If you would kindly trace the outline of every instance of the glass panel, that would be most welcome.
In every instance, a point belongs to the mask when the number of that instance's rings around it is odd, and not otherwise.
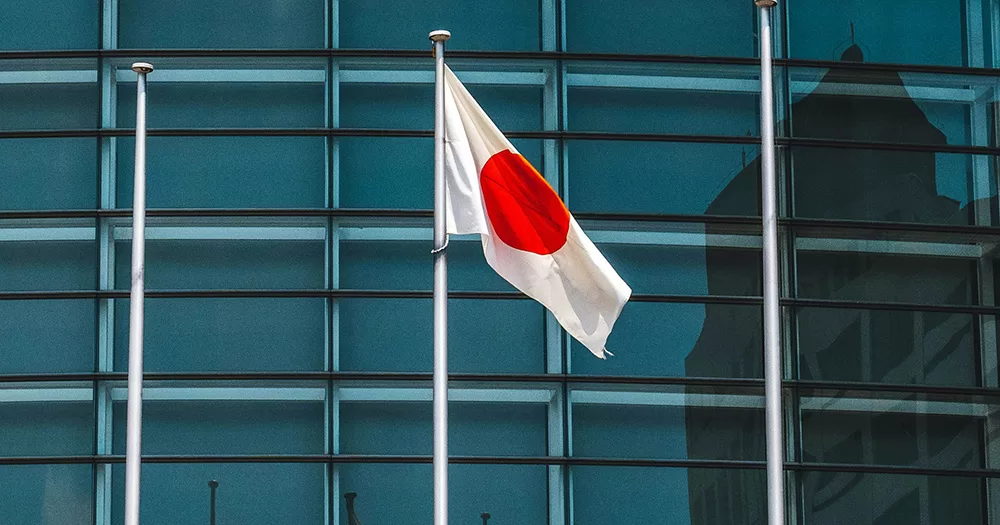
[[[38,291],[94,289],[96,278],[96,247],[94,242],[95,228],[92,220],[61,220],[29,221],[0,221],[0,269],[0,291]]]
[[[95,139],[79,138],[57,139],[34,139],[0,139],[0,171],[4,179],[4,191],[0,193],[0,209],[15,210],[47,210],[96,208],[97,168],[97,148]]]
[[[980,224],[994,224],[996,220],[996,185],[994,181],[995,159],[991,157],[940,153],[861,149],[794,147],[792,151],[792,173],[796,217],[964,225],[975,224],[978,215]]]
[[[88,300],[0,300],[0,332],[3,336],[3,357],[0,361],[0,374],[28,374],[84,372],[93,371],[95,364],[95,301]]]
[[[741,525],[766,522],[766,487],[764,470],[686,469],[678,468],[603,467],[572,467],[574,525],[593,525],[613,523],[661,523],[665,517],[694,525]]]
[[[93,388],[90,383],[0,383],[0,450],[4,456],[47,456],[88,455],[94,453],[94,415]]]
[[[235,59],[231,60],[165,59],[156,63],[155,103],[149,105],[147,119],[150,128],[321,128],[325,126],[326,112],[325,98],[327,70],[326,61],[311,60]],[[135,124],[135,75],[123,63],[118,70],[123,76],[117,84],[118,93],[117,122],[119,127],[132,128]]]
[[[577,140],[566,144],[568,174],[570,181],[569,203],[573,211],[680,214],[741,215],[759,215],[759,164],[756,160],[758,146],[747,145],[628,141],[603,141]]]
[[[461,456],[546,456],[547,404],[538,403],[465,402],[453,401],[449,403],[449,452]],[[408,455],[432,455],[433,419],[431,402],[427,401],[343,401],[340,405],[341,426],[340,430],[341,452],[345,454]],[[508,393],[479,391],[486,397],[504,398]],[[427,389],[413,389],[412,395],[428,398],[430,393]],[[463,397],[460,389],[453,389],[452,397]],[[351,397],[349,391],[358,389],[341,390],[343,397]],[[369,390],[367,394],[376,397],[379,391]]]
[[[972,261],[956,258],[941,258],[895,255],[876,253],[856,253],[805,251],[800,249],[797,254],[798,296],[805,298],[963,305],[975,303],[974,285],[975,266]]]
[[[825,398],[807,398],[802,401],[803,409],[801,418],[803,461],[810,462],[915,466],[931,468],[972,469],[983,467],[982,449],[983,422],[979,419],[956,415],[917,413],[900,413],[900,411],[920,409],[918,403],[896,402],[895,412],[880,412],[887,408],[887,404],[874,400],[841,398],[835,401]],[[867,414],[859,410],[880,411]],[[854,408],[853,412],[837,411]],[[819,410],[824,403],[831,406]],[[967,407],[955,406],[956,411]]]
[[[572,341],[571,370],[576,374],[685,377],[711,377],[756,378],[762,377],[762,315],[760,307],[717,304],[691,304],[631,302],[624,307],[606,346],[616,356],[607,360],[594,359],[578,341]]]
[[[322,464],[214,463],[176,464],[152,464],[142,465],[142,502],[139,520],[145,525],[174,525],[180,523],[209,523],[210,480],[217,480],[216,518],[218,523],[236,523],[248,525],[270,525],[278,523],[322,523],[325,503],[324,482],[327,466]],[[113,523],[123,523],[125,464],[115,464],[112,468],[112,499],[110,505]]]
[[[11,50],[94,49],[98,47],[100,12],[93,0],[60,0],[48,1],[26,0],[8,0],[4,5],[4,31],[0,31],[0,49]]]
[[[255,381],[251,382],[185,384],[181,383],[147,382],[144,389],[143,424],[143,452],[150,454],[198,455],[307,454],[322,454],[324,450],[324,417],[326,392],[325,383],[303,382],[293,384]],[[115,388],[112,393],[115,398],[113,453],[125,454],[126,406],[125,388]]]
[[[753,57],[756,51],[755,35],[757,28],[753,4],[735,4],[727,0],[708,0],[693,4],[682,10],[669,3],[650,3],[639,0],[628,0],[611,4],[597,0],[575,0],[565,3],[566,40],[568,50],[574,52],[596,52],[638,54],[664,54]],[[725,28],[725,31],[712,31],[712,38],[705,38],[705,28]]]
[[[634,293],[654,293],[658,294],[760,296],[760,270],[761,258],[759,250],[697,246],[618,244],[606,244],[598,243],[598,247],[625,282],[631,286]]]
[[[0,130],[94,129],[99,123],[99,99],[96,65],[95,60],[14,60],[0,61],[0,74],[6,78],[0,84],[0,98],[3,102],[4,117],[0,123]],[[61,26],[66,22],[60,17],[59,22]],[[133,86],[132,100],[135,99]]]
[[[242,2],[238,0],[218,0],[210,2],[195,0],[174,0],[170,2],[147,2],[140,0],[118,0],[119,47],[139,49],[150,48],[236,48],[245,49],[268,48],[292,49],[297,48],[323,48],[325,41],[325,3],[321,0],[283,0],[279,2]]]
[[[860,0],[849,0],[835,4],[818,0],[801,0],[787,5],[790,49],[791,57],[824,60],[838,60],[845,54],[857,62],[863,56],[864,60],[879,63],[929,64],[959,66],[968,65],[969,54],[983,56],[983,3],[962,1],[941,3],[928,0],[867,2]],[[977,4],[981,12],[968,13]],[[978,40],[972,33],[980,32]]]
[[[488,300],[456,299],[449,301],[449,371],[459,373],[544,373],[545,355],[544,308],[536,302],[527,300]],[[433,364],[432,317],[432,301],[428,299],[377,299],[360,298],[338,300],[340,329],[339,334],[340,371],[430,372]],[[406,319],[407,323],[386,323],[386,319]]]
[[[790,73],[791,102],[791,119],[782,126],[790,129],[793,137],[875,142],[920,144],[929,146],[960,145],[990,146],[993,122],[992,106],[997,99],[997,79],[990,77],[964,77],[956,75],[935,75],[877,70],[855,70],[838,68],[826,70],[794,69]],[[907,164],[914,172],[910,186],[918,187],[932,185],[924,156],[910,153]],[[862,158],[858,170],[886,169],[879,163],[889,156],[876,157]],[[935,188],[931,186],[930,191],[933,196]]]
[[[340,243],[340,287],[347,289],[412,290],[432,290],[433,273],[428,254],[431,248],[430,234],[428,230],[427,241],[348,241]],[[452,239],[449,246],[449,286],[451,290],[517,291],[493,271],[486,262],[480,241]]]
[[[759,69],[736,67],[710,66],[697,67],[662,64],[642,64],[622,65],[577,63],[567,66],[566,84],[568,89],[568,125],[570,130],[633,133],[701,134],[743,136],[749,132],[756,135],[759,127]]]
[[[891,525],[907,523],[917,523],[935,525],[949,525],[957,523],[984,523],[982,495],[984,482],[978,478],[913,475],[872,474],[846,472],[806,472],[801,475],[804,521],[808,525],[839,525],[845,523],[864,525]]]
[[[70,525],[91,525],[94,518],[94,471],[92,465],[8,465],[0,466],[0,486],[4,487],[5,497],[0,498],[0,512],[5,522],[15,524]]]
[[[977,320],[973,314],[875,310],[800,308],[796,313],[800,376],[804,380],[877,382],[881,383],[975,386],[980,384],[978,354],[975,344]]]
[[[147,140],[147,171],[156,174],[147,183],[147,206],[151,208],[323,208],[326,200],[326,139],[322,137],[154,137]],[[134,138],[118,139],[117,208],[132,207],[134,168]]]
[[[448,28],[455,37],[447,42],[447,47],[457,50],[499,50],[540,51],[540,11],[538,2],[523,2],[515,0],[501,0],[490,2],[468,2],[461,0],[450,0],[415,4],[405,0],[340,0],[339,5],[339,30],[341,48],[410,49],[427,49],[427,28]]]
[[[147,298],[145,302],[144,353],[144,367],[147,372],[270,371],[324,371],[326,325],[324,320],[326,299],[320,298]],[[121,299],[115,302],[115,371],[128,371],[129,300]]]
[[[449,514],[458,523],[481,523],[480,513],[487,512],[499,523],[547,523],[547,467],[538,465],[454,465],[449,465]],[[431,464],[344,464],[336,467],[343,491],[356,493],[355,512],[362,523],[429,523],[433,521],[433,486],[428,480],[434,479]],[[341,523],[347,523],[346,500],[341,493],[338,498]]]

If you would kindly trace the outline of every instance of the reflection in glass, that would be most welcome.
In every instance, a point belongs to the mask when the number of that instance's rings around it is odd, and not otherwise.
[[[0,466],[0,485],[4,491],[4,497],[0,498],[0,516],[4,516],[4,522],[14,524],[65,525],[89,525],[93,523],[94,500],[94,468],[90,465],[8,465]]]

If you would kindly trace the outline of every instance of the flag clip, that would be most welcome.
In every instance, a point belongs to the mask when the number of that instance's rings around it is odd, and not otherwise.
[[[433,255],[435,255],[444,251],[447,249],[450,239],[450,235],[446,234],[445,239],[445,241],[443,245],[437,248],[432,249],[430,253]]]

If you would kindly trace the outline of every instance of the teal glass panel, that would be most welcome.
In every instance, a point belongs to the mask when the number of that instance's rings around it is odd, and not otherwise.
[[[974,304],[975,265],[971,260],[962,259],[861,253],[800,251],[797,254],[798,297],[806,298],[917,303],[938,305],[943,304],[961,305]]]
[[[346,208],[433,209],[433,138],[367,137],[345,137],[337,139],[340,163],[339,184],[339,205]],[[542,153],[542,142],[538,140],[514,139],[511,144],[538,170],[543,172]]]
[[[4,487],[4,497],[0,499],[0,511],[5,523],[17,524],[72,525],[91,525],[94,521],[94,468],[90,465],[8,465],[0,466],[0,486]]]
[[[147,464],[142,467],[140,521],[145,525],[175,525],[179,523],[210,523],[210,479],[218,482],[216,505],[216,523],[234,523],[249,525],[271,525],[279,523],[322,523],[324,514],[324,479],[327,466],[313,463],[302,464],[298,463],[197,463],[193,464]],[[110,505],[112,523],[123,523],[125,464],[115,464],[112,468],[112,496]]]
[[[95,140],[86,138],[48,139],[0,139],[0,172],[4,180],[4,188],[0,195],[0,210],[39,210],[96,208],[97,166],[97,146]]]
[[[958,145],[990,145],[990,106],[997,98],[992,92],[992,81],[955,75],[931,75],[919,73],[905,73],[879,69],[849,69],[845,67],[827,70],[795,69],[790,71],[791,100],[790,119],[778,124],[796,137],[887,143],[905,143],[931,146]],[[926,179],[926,168],[917,163],[916,179]],[[892,157],[875,157],[867,162],[882,160]],[[912,160],[925,158],[917,154],[911,154]],[[969,126],[974,119],[977,126]]]
[[[0,448],[4,456],[57,456],[94,454],[94,404],[90,398],[85,401],[0,401]],[[33,388],[25,392],[43,398],[50,392],[37,388]],[[89,397],[93,394],[90,384],[73,390]]]
[[[326,325],[324,321],[326,300],[322,298],[147,298],[145,302],[144,349],[144,368],[148,372],[263,371],[324,371]],[[122,299],[115,302],[115,371],[128,371],[129,300]]]
[[[838,60],[853,44],[860,48],[866,61],[884,63],[929,64],[955,66],[969,65],[969,54],[983,55],[984,3],[961,1],[942,3],[931,0],[866,2],[861,0],[850,0],[834,3],[817,0],[802,0],[787,4],[790,55],[794,58],[825,60]],[[973,5],[979,5],[979,12],[973,11]],[[979,32],[978,40],[972,35]]]
[[[542,456],[546,455],[547,404],[534,403],[466,402],[450,401],[449,406],[449,454],[464,456]],[[340,430],[341,452],[345,454],[405,455],[430,455],[433,451],[433,418],[431,402],[386,401],[382,402],[342,402],[340,406],[341,424]],[[496,392],[498,400],[504,396],[504,392]]]
[[[598,247],[612,266],[635,293],[643,293],[687,295],[707,295],[760,296],[759,271],[761,257],[758,250],[714,247],[623,244],[604,244],[598,243]]]
[[[873,412],[842,412],[811,410],[803,410],[801,420],[803,461],[811,462],[893,465],[951,469],[974,469],[983,467],[983,421],[971,417],[937,414],[876,412],[880,405],[862,400],[852,400],[861,405],[868,404]],[[802,402],[807,406],[830,402],[826,399],[809,399]],[[909,408],[918,409],[917,400]]]
[[[993,173],[995,160],[991,157],[959,154],[842,148],[796,148],[792,149],[792,176],[796,216],[810,218],[962,225],[976,224],[978,215],[980,225],[996,224],[996,186]]]
[[[323,288],[324,241],[236,240],[147,240],[145,253],[146,263],[146,288],[151,289],[311,289]],[[130,241],[117,241],[116,246],[115,277],[117,289],[128,289],[130,281]]]
[[[297,81],[266,81],[266,77],[295,75],[293,71],[251,70],[237,72],[245,75],[248,80],[241,82],[225,81],[227,76],[236,75],[226,70],[217,71],[218,76],[209,76],[209,72],[195,69],[172,72],[166,69],[160,73],[191,76],[191,80],[150,84],[149,93],[150,101],[147,112],[147,125],[151,128],[321,128],[325,126],[325,88],[322,80],[326,74],[322,71],[314,71],[320,67],[310,63],[301,65],[311,77],[318,75],[318,80],[313,82]],[[135,128],[135,82],[119,82],[118,87],[117,122],[119,127]],[[263,65],[252,64],[252,67],[267,67]]]
[[[433,278],[432,262],[428,255],[432,244],[428,241],[354,241],[342,242],[340,248],[340,287],[346,289],[409,290],[431,290]],[[517,291],[495,273],[486,261],[479,241],[453,240],[449,244],[449,286],[451,290],[498,291]]]
[[[454,299],[449,301],[449,371],[460,373],[545,373],[545,356],[544,308],[536,302],[527,300],[488,300]],[[338,300],[340,369],[344,371],[412,372],[431,372],[433,363],[433,313],[431,299],[383,299],[353,298]],[[406,319],[407,323],[387,323],[386,319]]]
[[[636,54],[657,54],[752,57],[756,54],[756,40],[757,25],[753,3],[734,3],[729,0],[708,0],[689,5],[682,9],[670,3],[649,3],[642,0],[627,0],[610,4],[599,0],[574,0],[564,3],[567,51]],[[706,32],[711,33],[711,38],[705,38]]]
[[[253,387],[263,387],[255,394],[241,384],[203,388],[165,387],[144,389],[150,396],[176,394],[179,400],[145,399],[143,409],[143,452],[149,454],[187,455],[322,454],[324,450],[324,407],[322,387],[271,389],[266,384],[254,383]],[[126,404],[124,399],[114,404],[114,453],[125,454]],[[287,399],[296,395],[312,395],[311,389],[320,392],[319,399]],[[216,400],[210,396],[225,397]],[[191,399],[200,396],[206,399]],[[265,400],[270,396],[276,399]]]
[[[321,0],[283,0],[279,2],[243,2],[236,0],[204,2],[197,0],[176,0],[169,2],[148,2],[140,0],[118,0],[118,22],[119,48],[237,48],[244,49],[277,48],[283,49],[324,47],[325,37],[326,4]]]
[[[864,525],[891,525],[909,523],[940,525],[984,523],[983,505],[984,481],[978,478],[964,477],[823,472],[806,472],[801,474],[804,523],[808,525],[837,525],[845,523]]]
[[[35,130],[94,129],[99,124],[99,106],[100,98],[97,81],[96,61],[89,60],[32,60],[0,61],[0,69],[5,75],[5,82],[0,85],[0,98],[3,102],[3,118],[0,122],[0,130]],[[132,99],[135,99],[133,88]]]
[[[323,208],[326,200],[326,139],[322,137],[150,137],[147,142],[147,172],[157,174],[147,181],[147,206],[151,208]],[[118,139],[117,207],[130,208],[132,204],[134,169],[134,139]]]
[[[875,382],[879,383],[966,386],[978,386],[980,382],[978,370],[978,351],[975,343],[977,318],[971,314],[875,310],[801,308],[796,311],[796,323],[800,377],[806,380]]]
[[[614,357],[604,360],[595,359],[584,346],[574,339],[571,348],[571,369],[573,374],[643,376],[762,378],[762,315],[760,307],[717,304],[698,304],[630,302],[623,309],[607,342],[607,349],[614,353]]]
[[[671,523],[698,525],[742,525],[766,522],[766,479],[764,470],[693,469],[633,467],[573,467],[571,474],[573,482],[573,509],[575,525],[595,525],[613,523],[661,523],[668,515]]]
[[[421,84],[387,83],[352,83],[340,85],[340,126],[346,128],[415,129],[434,129],[434,102],[433,83]],[[489,85],[468,83],[467,88],[483,109],[503,132],[541,130],[542,86]],[[463,71],[455,71],[461,80]]]
[[[410,49],[425,50],[429,45],[427,38],[428,32],[436,28],[448,28],[454,36],[446,43],[449,49],[472,50],[540,51],[540,11],[538,2],[523,2],[515,0],[502,0],[491,2],[468,2],[461,0],[447,0],[435,2],[413,2],[405,0],[344,0],[339,2],[339,23],[336,29],[339,33],[341,48]]]
[[[3,336],[4,357],[0,362],[0,374],[28,374],[86,372],[95,370],[95,302],[91,300],[0,300],[0,332]]]
[[[547,467],[535,465],[449,465],[449,517],[457,523],[481,523],[480,514],[488,511],[497,523],[547,523]],[[337,466],[342,494],[336,495],[342,524],[347,522],[346,500],[343,493],[352,492],[358,494],[354,504],[356,514],[363,523],[429,523],[433,521],[433,499],[432,468],[430,464],[345,464]]]
[[[577,140],[566,144],[568,174],[570,185],[568,202],[573,211],[635,213],[738,215],[759,215],[759,163],[757,159],[758,146],[748,145],[625,141],[601,141]]]
[[[714,406],[665,406],[630,404],[574,404],[572,409],[573,455],[581,457],[618,458],[726,460],[764,460],[764,415],[761,409],[733,408]],[[643,393],[634,396],[636,404],[641,402]],[[624,392],[623,397],[627,403],[629,394]]]
[[[98,47],[99,35],[99,20],[100,12],[97,3],[92,0],[59,0],[49,1],[27,0],[8,0],[4,5],[4,30],[0,32],[0,50],[50,50],[73,49],[94,49]]]
[[[0,241],[0,268],[5,268],[0,274],[0,290],[18,291],[75,290],[94,289],[96,278],[96,247],[93,241]]]

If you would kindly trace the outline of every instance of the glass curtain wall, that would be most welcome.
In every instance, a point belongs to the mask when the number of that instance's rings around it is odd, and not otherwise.
[[[430,523],[432,515],[431,424],[431,282],[433,74],[427,31],[450,28],[449,63],[488,113],[569,204],[584,228],[635,292],[607,345],[616,357],[600,361],[564,334],[551,316],[492,273],[475,238],[455,237],[450,244],[451,522],[582,524],[614,523],[757,524],[765,522],[757,20],[752,1],[710,0],[688,4],[575,0],[416,3],[402,0],[51,0],[10,0],[0,34],[0,481],[0,523],[106,525],[122,523],[135,96],[134,60],[149,60],[157,69],[149,76],[143,524],[209,523],[213,493],[218,523],[348,525],[352,511],[364,523]],[[996,0],[846,2],[782,1],[775,16],[788,523],[801,524],[1000,524],[1000,395],[997,371],[998,170],[1000,6]]]

